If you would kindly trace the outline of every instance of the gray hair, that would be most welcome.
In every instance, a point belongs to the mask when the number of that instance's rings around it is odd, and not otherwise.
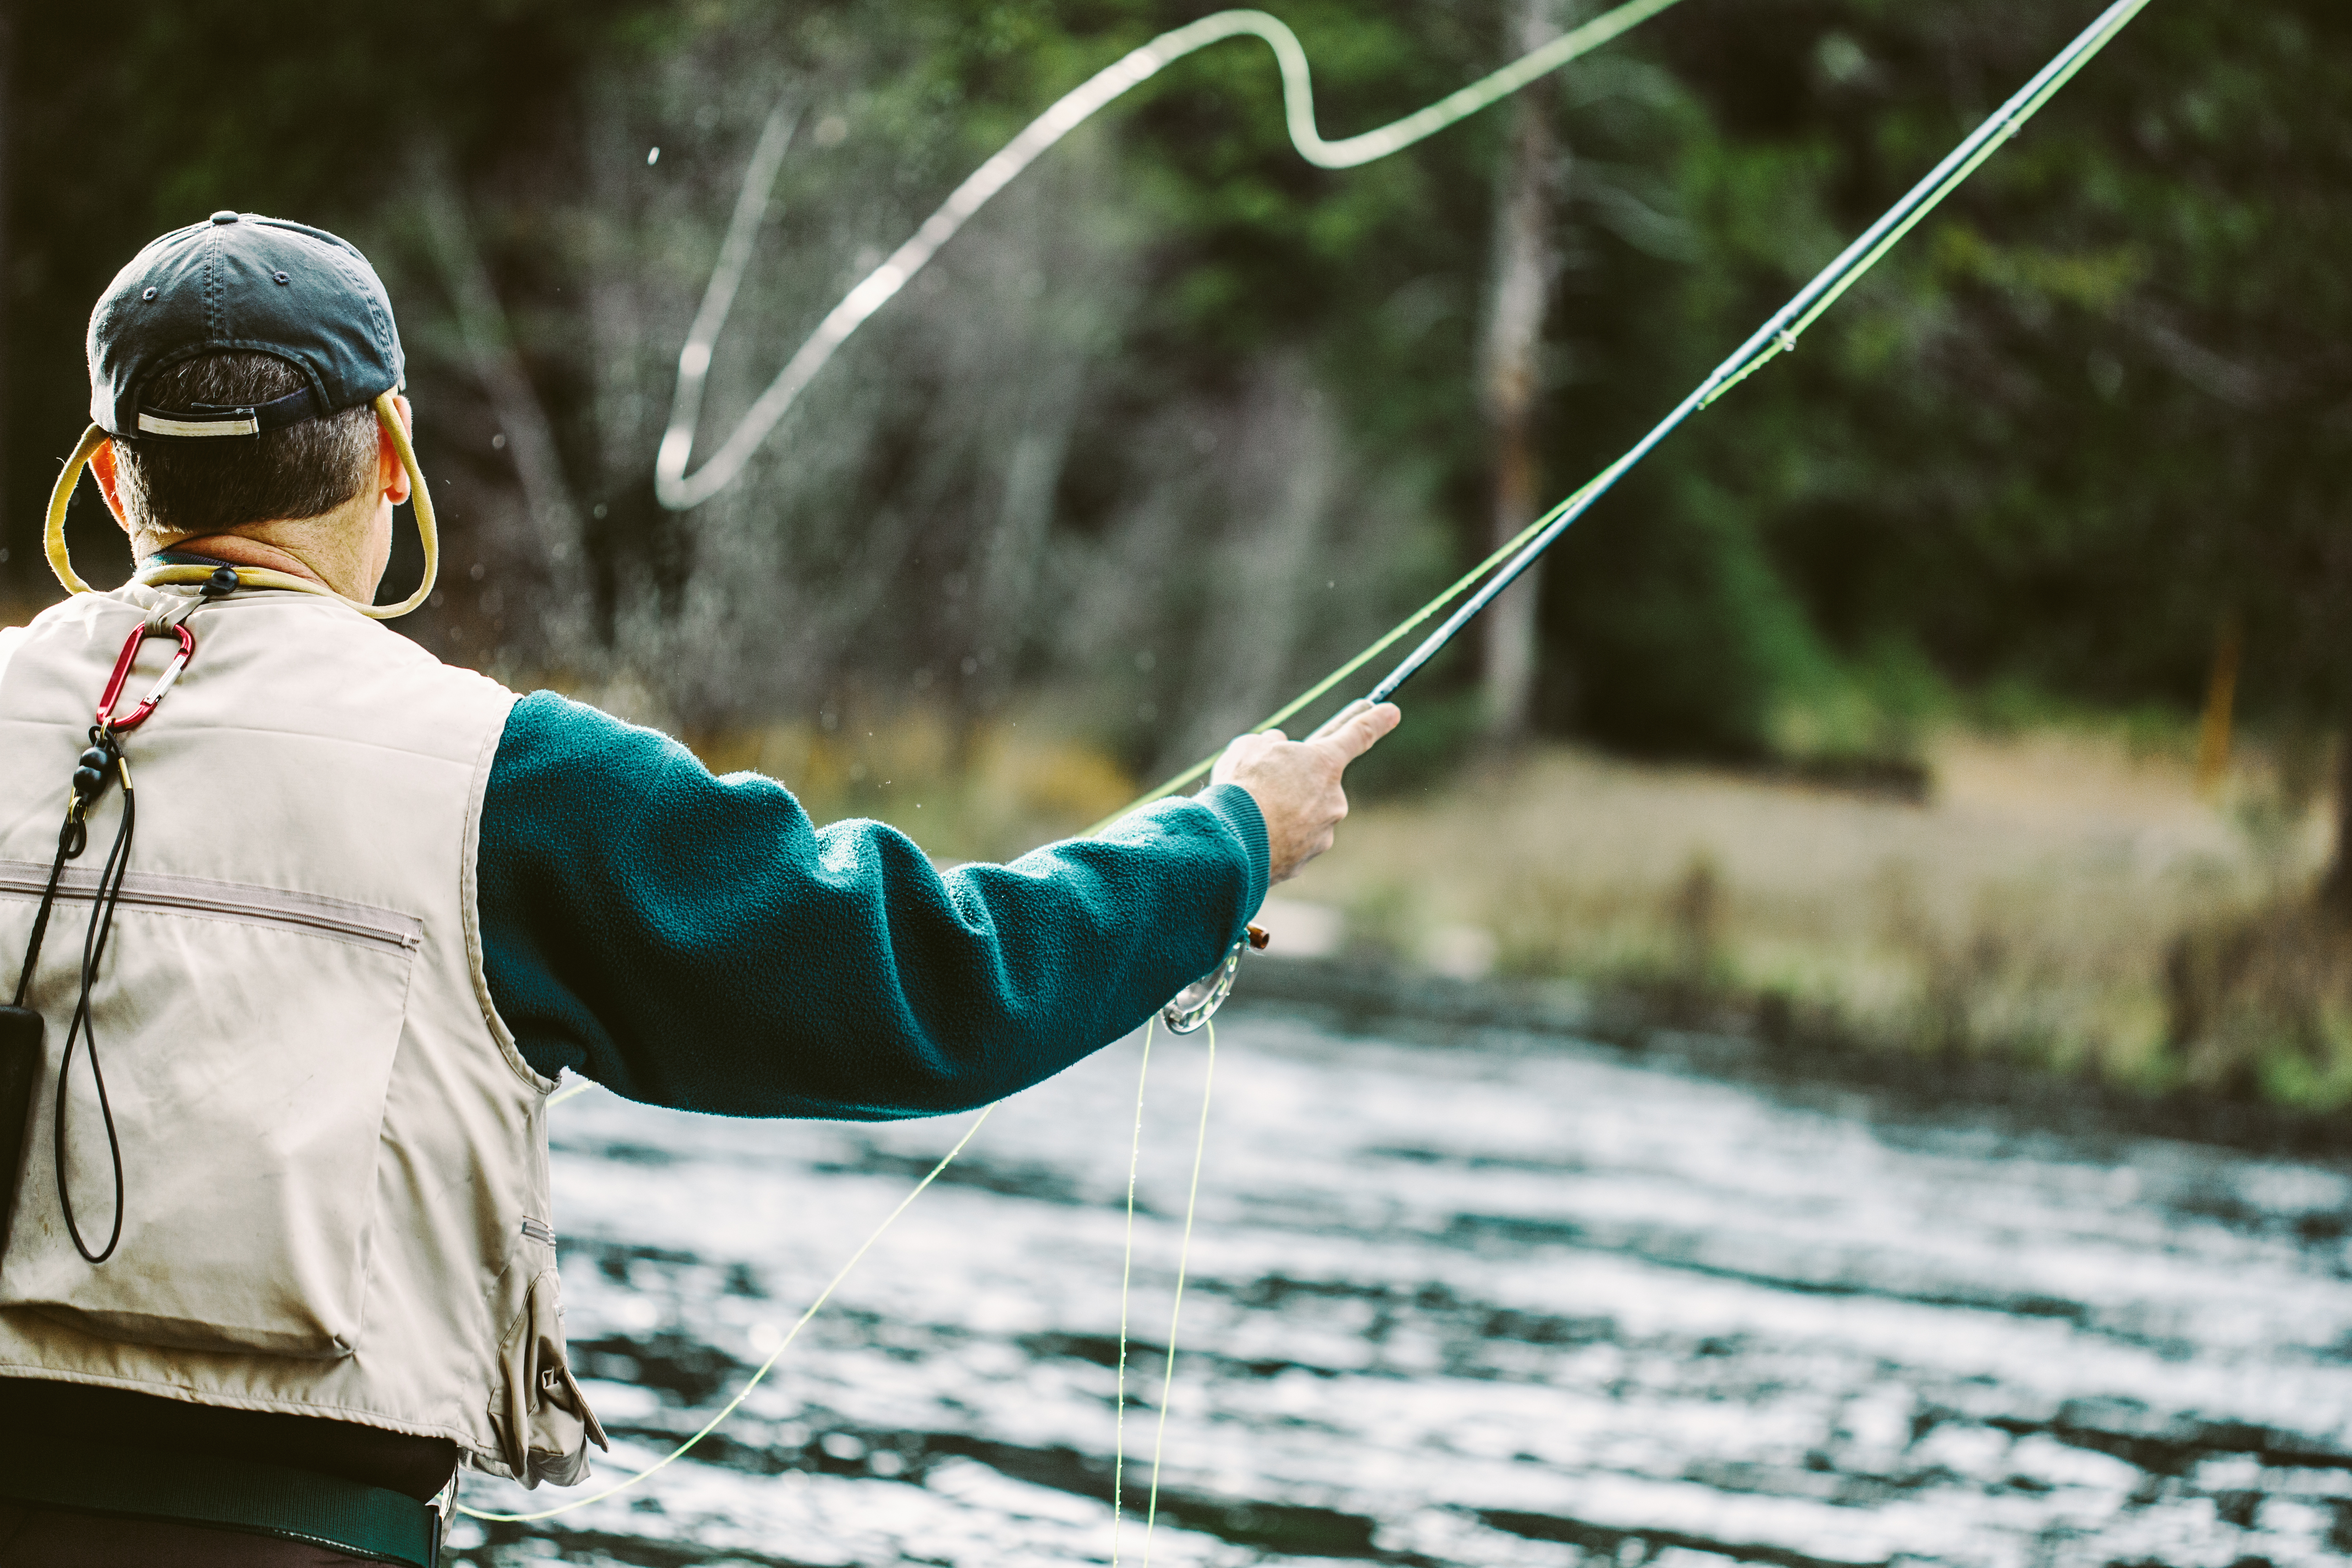
[[[347,502],[374,481],[379,453],[378,424],[372,406],[362,405],[247,437],[121,440],[116,445],[121,499],[135,530],[176,535],[211,533],[249,523],[320,516]],[[292,363],[268,353],[232,351],[183,361],[156,374],[142,390],[142,402],[161,409],[185,409],[194,405],[244,406],[266,403],[301,390],[306,383]]]

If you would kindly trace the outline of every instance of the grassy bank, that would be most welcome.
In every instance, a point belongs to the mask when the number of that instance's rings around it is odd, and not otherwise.
[[[2208,800],[2178,747],[2135,745],[2126,733],[2075,730],[1994,738],[1953,734],[1928,748],[1930,786],[1922,800],[1874,796],[1702,768],[1649,766],[1561,748],[1461,775],[1444,791],[1363,807],[1347,826],[1343,852],[1312,867],[1285,895],[1339,916],[1340,942],[1456,973],[1570,978],[1696,1006],[1738,1005],[1767,1026],[1890,1050],[1997,1058],[2156,1094],[2189,1089],[2323,1110],[2352,1100],[2352,941],[2309,911],[2308,889],[2330,847],[2326,813],[2253,758]]]

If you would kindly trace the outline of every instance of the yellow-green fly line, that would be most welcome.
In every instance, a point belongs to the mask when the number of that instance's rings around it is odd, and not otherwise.
[[[836,305],[701,470],[686,472],[710,354],[743,272],[793,121],[779,110],[756,149],[718,266],[680,359],[679,385],[656,471],[663,504],[682,510],[705,500],[732,480],[803,389],[856,327],[888,300],[988,199],[1068,132],[1175,59],[1224,38],[1253,35],[1270,44],[1281,69],[1290,135],[1303,157],[1323,168],[1349,168],[1404,148],[1522,88],[1670,5],[1675,0],[1633,0],[1488,77],[1384,128],[1334,142],[1322,139],[1314,123],[1308,66],[1294,34],[1277,19],[1258,11],[1221,12],[1143,45],[1065,96],[964,182],[907,243]],[[2149,3],[2117,0],[1790,300],[1627,452],[1361,651],[1263,721],[1260,732],[1286,723],[1465,594],[1471,597],[1370,691],[1370,700],[1385,700],[1673,430],[1781,353],[2041,109]],[[946,1154],[845,1263],[735,1397],[695,1433],[647,1469],[552,1509],[521,1514],[457,1509],[475,1519],[517,1523],[548,1520],[629,1489],[683,1457],[734,1412],[883,1234],[964,1149],[988,1115],[984,1109]],[[1215,1047],[1213,1025],[1153,1452],[1144,1551],[1149,1560],[1181,1297],[1206,1138]],[[1113,1531],[1114,1563],[1124,1500],[1124,1410],[1134,1193],[1150,1037],[1146,1034],[1129,1178],[1127,1237],[1122,1258]],[[1213,756],[1179,773],[1087,830],[1089,836],[1207,774]]]

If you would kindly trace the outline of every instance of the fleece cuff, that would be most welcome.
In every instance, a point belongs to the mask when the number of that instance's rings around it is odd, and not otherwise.
[[[1249,921],[1256,915],[1267,894],[1270,874],[1269,840],[1263,816],[1254,797],[1242,786],[1229,784],[1213,786],[1194,798],[1196,802],[1215,813],[1244,847],[1249,867],[1249,879],[1242,912],[1229,940],[1240,940]]]

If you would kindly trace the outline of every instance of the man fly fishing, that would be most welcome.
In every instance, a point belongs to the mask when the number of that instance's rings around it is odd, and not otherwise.
[[[749,774],[715,778],[677,742],[546,691],[520,697],[374,624],[425,601],[437,554],[429,497],[414,459],[399,341],[384,288],[358,250],[317,228],[227,210],[151,243],[104,291],[89,325],[92,422],[51,506],[52,563],[76,590],[61,517],[85,460],[131,543],[137,570],[118,590],[78,593],[0,638],[0,974],[15,990],[0,1018],[0,1565],[430,1563],[458,1466],[530,1483],[579,1481],[603,1434],[565,1363],[546,1147],[546,1098],[567,1069],[645,1103],[735,1116],[886,1119],[963,1110],[1032,1086],[1129,1031],[1229,952],[1267,890],[1332,843],[1346,767],[1398,721],[1394,707],[1357,705],[1307,742],[1249,735],[1226,749],[1207,789],[1012,862],[938,871],[905,836],[868,820],[817,826],[781,784]],[[413,498],[428,552],[425,583],[404,605],[374,608],[397,505]]]

